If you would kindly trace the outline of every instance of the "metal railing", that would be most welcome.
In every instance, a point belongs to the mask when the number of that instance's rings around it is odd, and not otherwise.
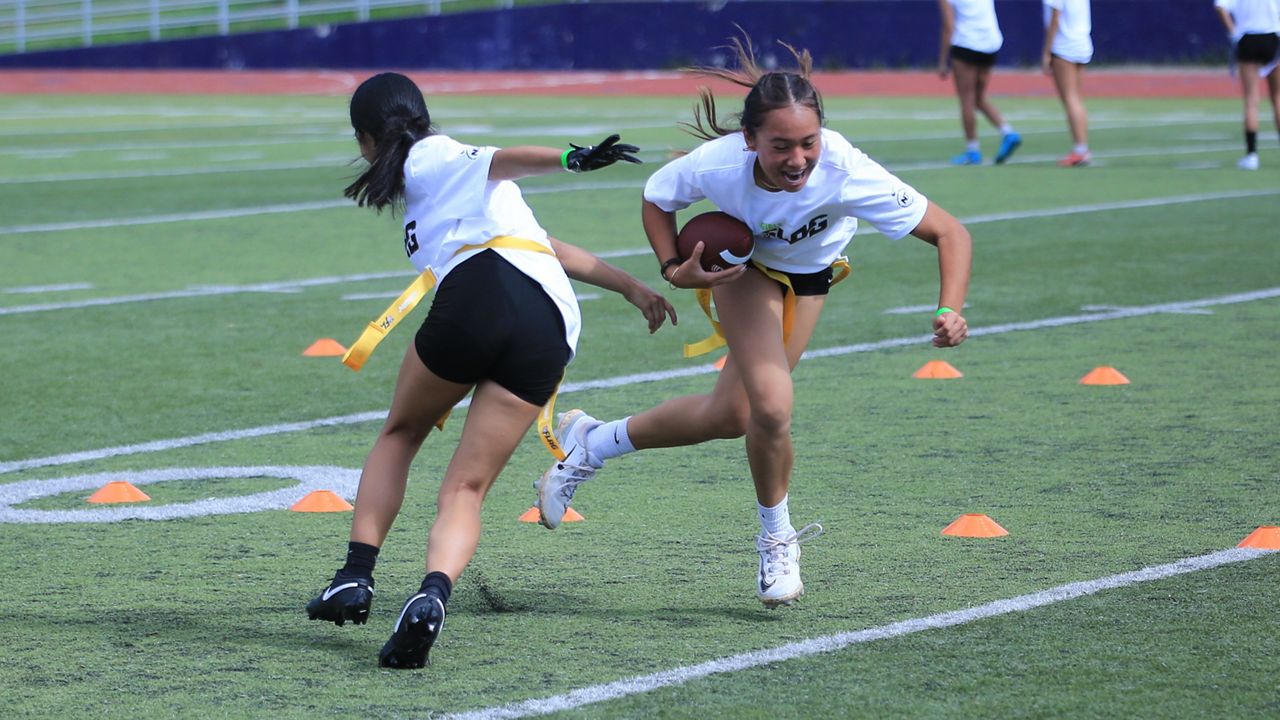
[[[393,17],[471,9],[515,7],[515,0],[0,0],[0,53],[25,52],[36,49],[154,40],[256,30],[289,29],[318,24],[365,21],[377,17]]]

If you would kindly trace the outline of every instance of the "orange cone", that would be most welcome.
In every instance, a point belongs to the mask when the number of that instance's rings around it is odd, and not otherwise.
[[[1079,382],[1085,385],[1116,385],[1129,384],[1130,380],[1114,368],[1109,366],[1099,366],[1085,375]]]
[[[963,377],[960,372],[947,362],[938,360],[928,362],[914,373],[913,377],[919,379],[951,379]]]
[[[719,359],[713,363],[713,367],[719,370],[723,370],[728,357],[727,354]]]
[[[970,513],[961,516],[941,531],[942,534],[960,537],[977,537],[981,538],[1005,536],[1010,533],[985,514]]]
[[[309,357],[324,357],[341,356],[345,354],[347,349],[339,342],[331,338],[322,338],[317,340],[304,350],[302,355]]]
[[[127,481],[111,481],[87,498],[87,502],[103,504],[110,503],[127,503],[149,501],[150,497]]]
[[[1261,526],[1241,541],[1237,546],[1241,548],[1250,548],[1272,550],[1280,550],[1280,526]]]
[[[328,490],[317,490],[309,493],[291,506],[290,510],[300,512],[341,512],[353,510],[353,506],[335,493]]]
[[[528,522],[535,523],[540,521],[540,512],[536,506],[533,506],[517,519],[521,522]],[[575,522],[584,520],[585,518],[571,507],[566,510],[561,522]]]

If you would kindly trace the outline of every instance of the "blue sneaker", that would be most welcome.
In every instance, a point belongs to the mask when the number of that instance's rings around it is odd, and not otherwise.
[[[982,161],[981,153],[977,151],[965,151],[965,152],[952,158],[951,162],[955,165],[980,165]]]
[[[1010,132],[1002,137],[1001,145],[995,157],[995,164],[1002,164],[1022,145],[1022,140],[1019,134],[1015,132]]]

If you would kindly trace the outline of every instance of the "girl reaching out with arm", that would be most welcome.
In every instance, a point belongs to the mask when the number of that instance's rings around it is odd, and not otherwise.
[[[432,305],[402,361],[387,418],[363,466],[345,562],[326,589],[306,606],[311,619],[362,624],[368,619],[374,588],[373,572],[377,555],[403,503],[410,465],[430,431],[469,392],[473,396],[458,444],[442,478],[426,550],[425,579],[405,603],[378,659],[383,667],[422,668],[440,631],[452,588],[476,551],[480,536],[480,509],[486,493],[543,407],[554,395],[579,338],[580,314],[569,276],[621,293],[642,311],[651,332],[676,313],[666,300],[630,275],[579,248],[548,237],[511,179],[537,174],[601,169],[618,161],[637,162],[634,146],[619,144],[615,135],[596,146],[559,149],[534,147],[497,148],[467,145],[434,131],[422,93],[408,77],[385,72],[365,80],[352,95],[349,115],[367,169],[345,190],[348,197],[380,211],[389,206],[403,212],[405,252],[417,269],[439,282]]]

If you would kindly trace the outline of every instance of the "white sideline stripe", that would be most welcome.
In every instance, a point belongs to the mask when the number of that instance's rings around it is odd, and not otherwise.
[[[111,218],[61,223],[36,224],[0,227],[0,235],[10,235],[106,228],[208,220],[217,220],[261,215],[302,212],[343,208],[359,209],[354,203],[346,199],[249,207],[125,218]],[[545,187],[522,188],[523,195],[533,195],[550,193],[643,188],[643,182],[626,182],[579,184],[568,184]]]
[[[92,289],[93,284],[85,282],[80,282],[76,283],[69,283],[46,285],[0,288],[0,293],[11,294],[36,294],[48,292],[59,292]]]
[[[308,287],[413,276],[411,271],[396,271],[310,278],[303,280],[242,285],[193,287],[183,290],[150,293],[72,301],[10,307],[0,307],[0,316],[56,310],[81,308],[138,302],[246,293],[293,293]]]
[[[0,463],[0,475],[37,468],[59,466],[123,456],[160,452],[198,445],[312,430],[316,428],[384,420],[388,411],[381,410],[303,421],[133,444],[38,458]],[[972,337],[1121,319],[1221,305],[1243,303],[1280,297],[1280,287],[1204,299],[1124,308],[1108,312],[1066,316],[969,329]],[[560,396],[591,389],[608,389],[637,384],[716,373],[718,369],[709,363],[689,367],[567,383],[560,388]],[[927,344],[933,337],[929,334],[806,351],[803,358],[824,358],[910,346]],[[470,405],[468,397],[458,407]]]
[[[334,157],[299,162],[283,163],[263,163],[259,164],[196,169],[188,168],[179,168],[133,171],[86,172],[51,174],[26,178],[20,177],[0,177],[0,185],[82,181],[92,181],[170,177],[234,173],[250,173],[268,171],[285,171],[324,168],[337,168],[350,161],[349,157]]]
[[[734,655],[691,666],[686,666],[579,689],[560,695],[445,716],[453,720],[492,720],[548,714],[683,684],[712,675],[733,672],[844,649],[851,646],[937,629],[959,626],[986,619],[1029,610],[1098,593],[1255,559],[1277,551],[1235,548],[1095,579],[1065,584],[1041,591],[958,610],[898,622],[861,630],[818,637],[773,648]]]
[[[352,281],[408,276],[413,274],[406,271],[369,274],[332,278],[319,278],[244,286],[221,286],[113,297],[22,306],[0,307],[0,316],[168,299],[234,294],[245,292],[293,292],[302,287]],[[1279,189],[1230,191],[1134,200],[972,216],[960,219],[963,224],[968,225],[1014,220],[1022,220],[1074,214],[1155,207],[1172,204],[1255,197],[1280,194]],[[648,247],[600,252],[596,254],[606,259],[644,255],[652,252]],[[633,183],[592,185],[590,189],[611,189],[641,187]],[[566,188],[535,188],[524,192],[530,194],[559,191]],[[875,229],[865,225],[854,234],[861,236],[878,233]],[[1,235],[6,229],[0,228]]]

